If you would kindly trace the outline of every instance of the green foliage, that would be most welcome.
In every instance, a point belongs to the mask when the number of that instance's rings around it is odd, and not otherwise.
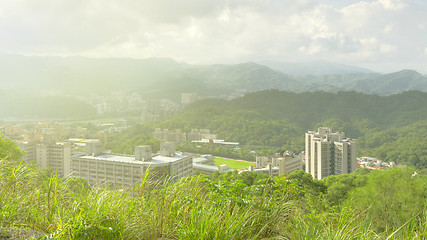
[[[104,145],[105,148],[113,150],[111,152],[126,154],[134,154],[134,150],[135,146],[142,145],[152,145],[152,152],[157,152],[160,148],[160,141],[154,138],[152,133],[155,129],[149,126],[140,124],[136,124],[124,132],[116,133],[109,134],[107,141]]]
[[[84,194],[88,189],[89,191],[90,187],[88,182],[86,179],[78,177],[70,177],[66,179],[65,184],[69,191],[78,194]]]
[[[312,195],[316,195],[327,192],[326,191],[326,187],[324,183],[324,182],[312,178],[311,174],[305,172],[301,170],[296,170],[298,171],[294,171],[287,176],[280,176],[278,177],[283,177],[288,179],[288,180],[293,182],[297,185],[300,190],[299,195],[300,193],[300,196]]]
[[[427,120],[424,120],[405,127],[393,128],[378,132],[373,132],[367,133],[364,137],[360,138],[359,144],[362,149],[362,153],[377,157],[386,161],[394,161],[399,163],[411,165],[420,168],[427,168]]]
[[[366,184],[367,178],[366,176],[367,172],[362,171],[365,169],[359,169],[359,170],[351,174],[333,175],[327,178],[323,179],[327,187],[327,195],[326,199],[331,206],[339,206],[343,201],[347,199],[348,193],[351,190],[357,187],[362,187]]]
[[[345,203],[345,206],[353,208],[357,212],[363,215],[366,221],[371,221],[373,229],[380,232],[385,231],[395,230],[409,221],[422,217],[425,213],[427,201],[427,180],[425,176],[411,177],[411,171],[406,170],[399,168],[392,168],[385,171],[374,171],[368,175],[367,183],[365,186],[352,190],[349,194],[348,199]],[[422,227],[422,225],[413,227]]]
[[[0,160],[3,159],[7,159],[16,160],[20,158],[23,154],[17,147],[14,141],[0,134]]]

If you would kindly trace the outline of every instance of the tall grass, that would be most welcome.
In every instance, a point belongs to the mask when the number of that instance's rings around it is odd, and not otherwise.
[[[277,221],[286,214],[282,210],[287,208],[286,201],[282,203],[274,202],[274,197],[268,188],[261,191],[250,190],[252,194],[257,193],[244,201],[240,199],[241,192],[225,192],[226,186],[221,187],[223,191],[212,191],[214,183],[202,176],[185,178],[174,184],[166,182],[162,185],[146,179],[138,188],[124,190],[120,189],[111,190],[106,187],[96,186],[84,191],[72,191],[63,180],[55,175],[45,176],[35,168],[11,162],[2,161],[0,199],[2,203],[0,210],[0,225],[6,227],[24,227],[38,230],[47,234],[52,238],[65,239],[152,239],[163,238],[186,239],[244,239],[268,236],[277,231]],[[245,187],[240,185],[241,191]],[[237,194],[233,198],[230,194]]]
[[[0,164],[0,227],[28,228],[43,232],[51,239],[229,239],[261,239],[266,238],[283,239],[422,239],[426,237],[426,211],[407,221],[404,225],[399,226],[382,233],[375,232],[363,212],[358,212],[345,208],[338,211],[311,212],[298,198],[298,189],[284,179],[272,179],[258,185],[248,186],[240,182],[215,182],[204,176],[196,176],[182,179],[175,183],[154,181],[147,173],[140,185],[130,189],[111,189],[106,186],[95,186],[89,187],[81,182],[66,181],[53,174],[47,175],[33,166],[2,160]]]

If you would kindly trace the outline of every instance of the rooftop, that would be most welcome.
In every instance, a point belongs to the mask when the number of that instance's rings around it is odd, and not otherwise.
[[[142,165],[150,165],[157,164],[155,165],[167,164],[190,156],[189,154],[179,153],[181,152],[176,152],[175,156],[170,157],[158,155],[153,155],[152,160],[148,161],[139,161],[134,159],[136,158],[132,155],[110,154],[103,154],[95,156],[88,155],[86,154],[78,156],[79,158],[106,161],[120,162],[127,163]]]
[[[239,145],[239,142],[225,142],[224,140],[216,139],[212,140],[208,139],[203,139],[199,140],[195,140],[191,142],[200,143],[210,143],[210,141],[213,141],[211,142],[215,144],[230,145]]]

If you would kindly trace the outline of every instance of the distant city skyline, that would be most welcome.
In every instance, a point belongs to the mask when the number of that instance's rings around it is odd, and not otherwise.
[[[398,71],[402,69],[412,69],[427,75],[427,2],[419,0],[326,0],[322,1],[310,0],[194,0],[170,1],[149,0],[143,1],[80,0],[48,1],[41,2],[28,0],[4,0],[0,6],[0,53],[12,54],[69,56],[137,58],[166,57],[193,64],[234,63],[251,61],[258,62],[266,61],[303,62],[322,60],[367,68],[374,71],[386,73]]]

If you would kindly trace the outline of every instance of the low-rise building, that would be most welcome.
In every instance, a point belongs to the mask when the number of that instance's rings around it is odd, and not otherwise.
[[[240,143],[238,142],[227,142],[221,139],[203,139],[199,140],[194,140],[191,142],[195,143],[212,144],[218,145],[226,147],[234,148],[238,148],[240,147]]]
[[[86,153],[74,156],[72,160],[72,175],[84,178],[88,180],[89,184],[99,184],[104,183],[116,186],[129,186],[140,183],[143,176],[148,172],[155,178],[163,178],[168,179],[173,182],[177,181],[181,178],[190,176],[192,173],[192,159],[191,155],[186,154],[175,151],[175,147],[173,143],[161,143],[161,148],[159,154],[152,154],[151,147],[147,145],[135,147],[135,155],[107,154],[100,151],[99,145],[95,142],[87,143]]]
[[[153,133],[154,138],[155,138],[161,141],[168,142],[172,142],[176,144],[181,144],[187,142],[202,141],[202,142],[206,141],[208,142],[213,140],[219,142],[224,142],[224,140],[216,140],[217,138],[217,134],[211,134],[209,129],[193,129],[188,133],[184,132],[179,129],[177,129],[173,131],[171,131],[167,129],[156,128],[154,132]]]
[[[296,155],[292,153],[288,152],[284,152],[281,156],[281,154],[267,157],[261,156],[256,156],[256,164],[255,168],[250,168],[249,170],[255,171],[259,173],[263,173],[267,174],[271,176],[277,176],[283,174],[288,174],[296,170],[302,170],[302,154]]]
[[[201,156],[197,158],[193,158],[193,171],[197,171],[200,174],[212,175],[216,170],[220,173],[225,173],[229,171],[233,171],[235,169],[231,169],[225,164],[217,166],[215,164],[214,157],[211,155],[201,155]]]

